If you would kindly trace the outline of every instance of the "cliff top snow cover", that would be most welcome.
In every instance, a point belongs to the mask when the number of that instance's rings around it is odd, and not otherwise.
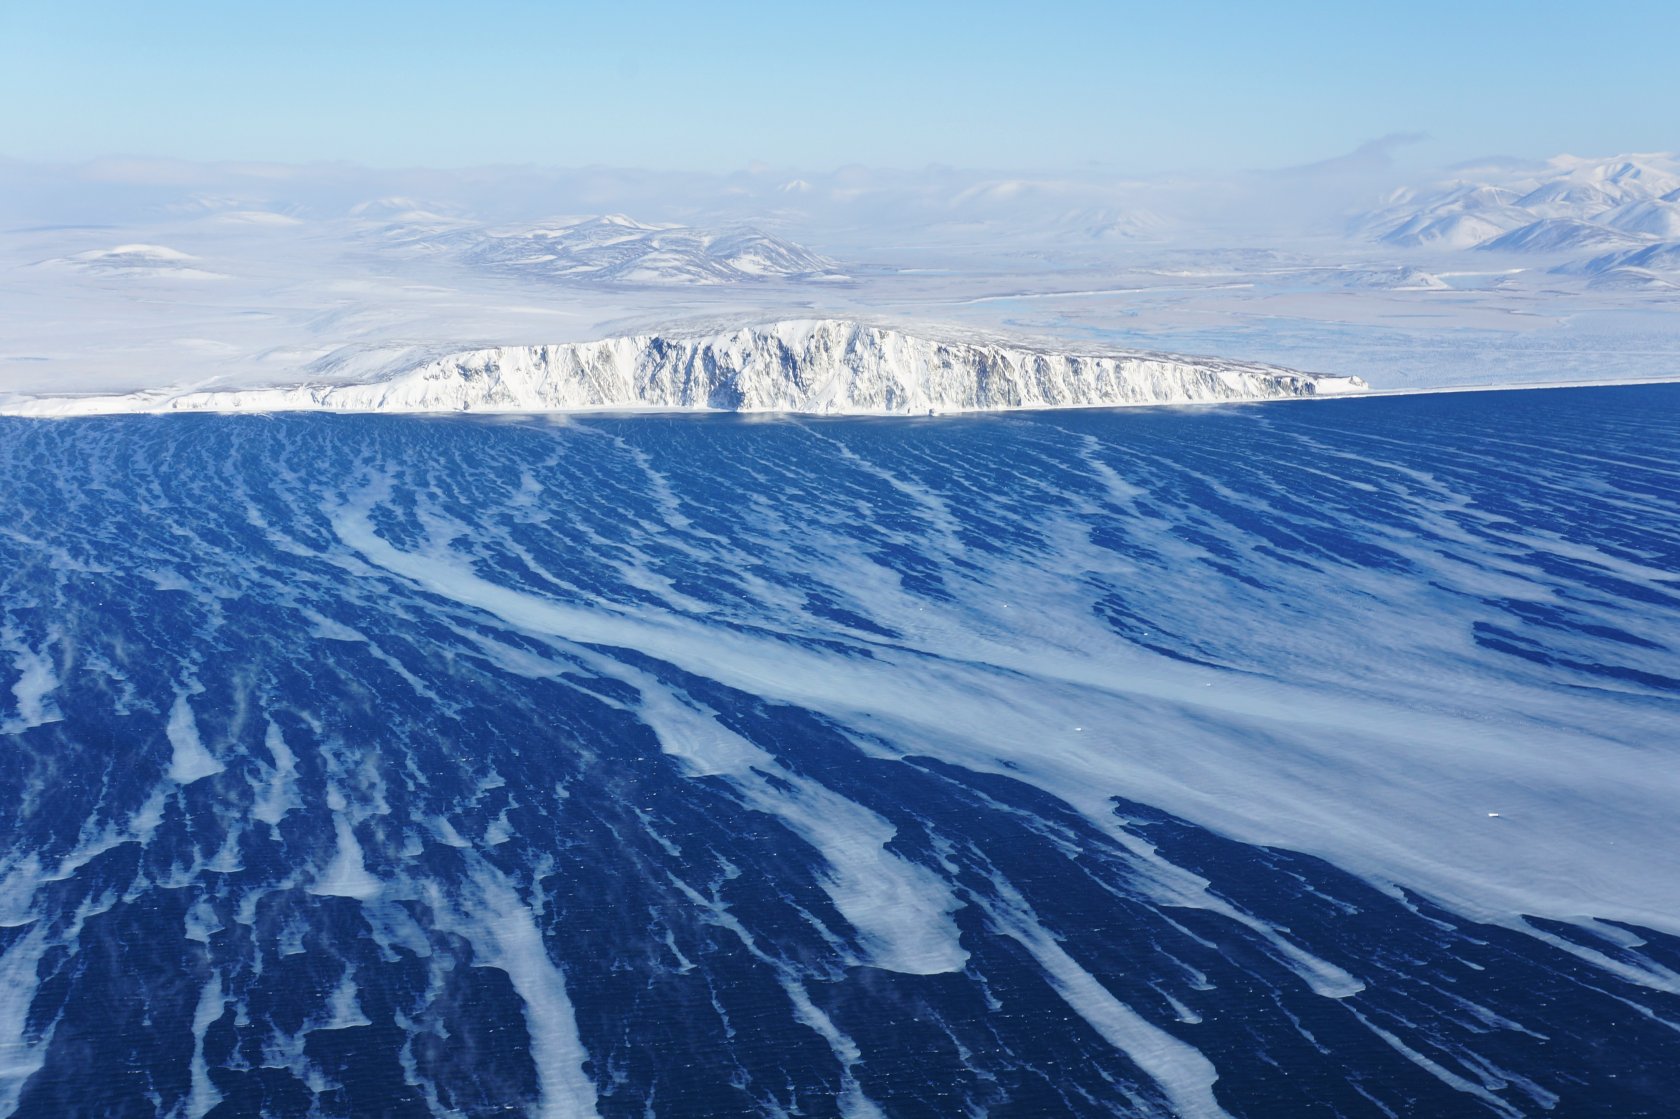
[[[1205,403],[1348,394],[1367,388],[1359,378],[1320,376],[1252,363],[1141,354],[1081,354],[977,341],[945,341],[839,320],[806,320],[685,339],[645,334],[586,343],[481,349],[447,356],[367,383],[187,392],[156,392],[31,399],[12,406],[16,414],[57,416],[122,412],[327,410],[369,412],[719,411],[894,415],[1032,408]]]

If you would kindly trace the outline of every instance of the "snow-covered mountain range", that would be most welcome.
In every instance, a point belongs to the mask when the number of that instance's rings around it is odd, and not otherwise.
[[[154,164],[52,168],[0,161],[0,193],[10,207],[0,237],[0,405],[51,396],[361,385],[451,354],[514,343],[588,343],[621,336],[682,338],[759,323],[822,318],[902,325],[937,323],[957,338],[1035,339],[1056,353],[1194,353],[1357,375],[1390,389],[1680,376],[1680,157],[1634,155],[1600,159],[1488,160],[1418,177],[1430,186],[1399,191],[1392,166],[1312,167],[1226,177],[1130,177],[1103,171],[1027,176],[933,168],[910,173],[857,168],[685,176],[599,169],[386,172],[352,167],[268,169]]]
[[[420,209],[395,213],[371,232],[384,246],[446,254],[476,268],[516,278],[629,285],[717,285],[772,278],[786,280],[829,280],[841,278],[838,265],[802,246],[743,225],[724,229],[704,229],[675,224],[645,224],[622,214],[560,219],[533,225],[484,227]]]
[[[1366,235],[1389,245],[1545,255],[1563,259],[1558,271],[1588,275],[1605,284],[1662,286],[1680,282],[1680,158],[1657,154],[1588,161],[1562,155],[1537,168],[1493,166],[1468,169],[1459,177],[1418,190],[1397,191],[1386,206],[1363,216],[1357,224]]]
[[[646,410],[898,415],[1035,408],[1206,403],[1347,394],[1367,388],[1360,378],[1314,375],[1262,364],[1138,353],[1070,353],[1018,344],[940,339],[834,319],[783,322],[702,337],[629,336],[587,343],[481,349],[450,355],[375,381],[360,384],[32,399],[12,404],[14,414],[51,415],[188,411],[252,412],[315,410],[402,412]]]

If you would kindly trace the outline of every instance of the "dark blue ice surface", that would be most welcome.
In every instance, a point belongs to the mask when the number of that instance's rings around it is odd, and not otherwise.
[[[0,1116],[1248,1116],[1674,1116],[1680,1087],[1680,385],[1427,396],[1190,410],[1077,411],[927,420],[688,418],[125,417],[0,425]]]

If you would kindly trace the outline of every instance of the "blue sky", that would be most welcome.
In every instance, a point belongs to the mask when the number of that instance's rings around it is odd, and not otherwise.
[[[1054,169],[1102,165],[1122,172],[1283,166],[1323,159],[1389,133],[1425,133],[1406,158],[1439,163],[1487,154],[1534,156],[1680,148],[1680,68],[1668,57],[1680,39],[1680,3],[1291,3],[782,4],[629,2],[612,5],[498,0],[469,3],[295,0],[286,4],[0,0],[0,156],[44,161],[124,154],[216,160],[345,160],[384,166],[520,163],[726,170],[758,162],[825,169],[848,163]]]

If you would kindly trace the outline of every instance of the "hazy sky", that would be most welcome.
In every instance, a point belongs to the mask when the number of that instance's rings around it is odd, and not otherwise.
[[[1412,158],[1438,163],[1486,154],[1534,156],[1680,148],[1680,68],[1668,58],[1680,38],[1680,3],[1244,3],[735,3],[313,0],[276,3],[107,0],[0,0],[0,156],[50,161],[108,154],[442,166],[505,162],[726,170],[758,161],[818,169],[849,163],[1076,169],[1094,163],[1122,171],[1282,166],[1326,158],[1388,133],[1425,133]]]

